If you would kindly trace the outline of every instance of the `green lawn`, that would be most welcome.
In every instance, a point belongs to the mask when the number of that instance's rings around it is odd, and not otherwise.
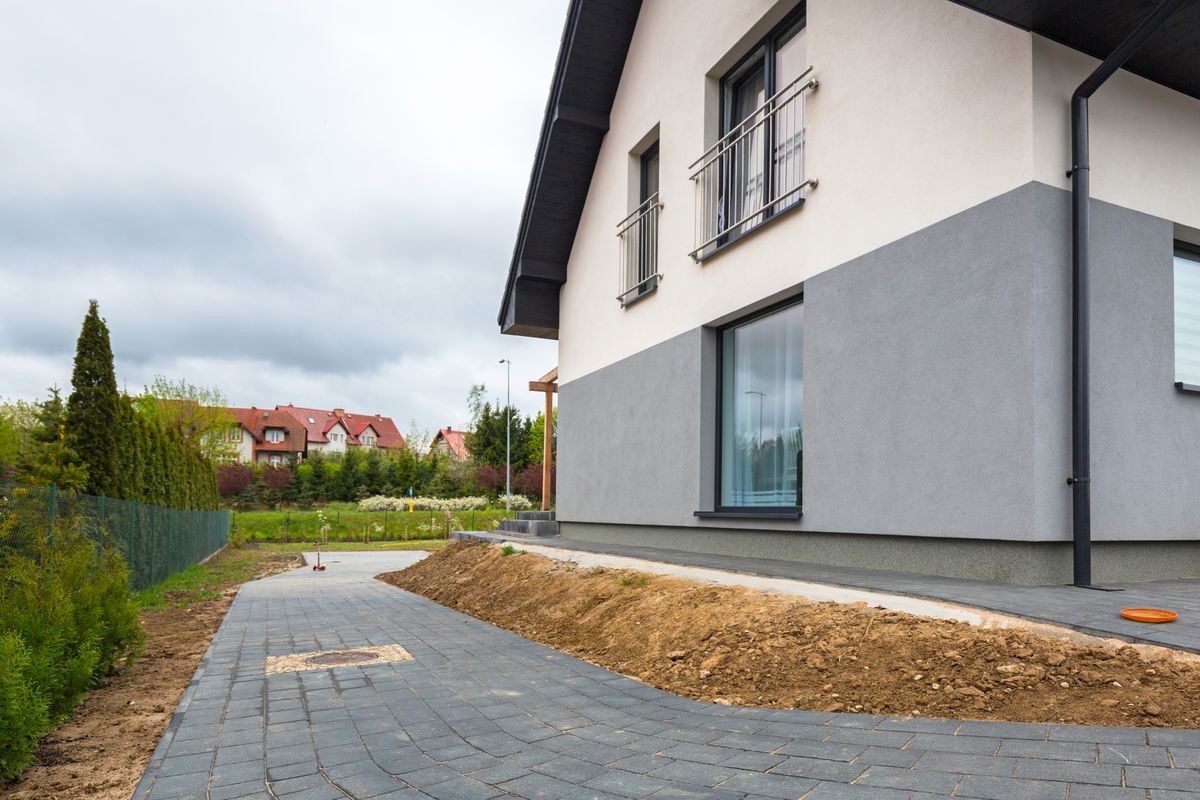
[[[425,550],[431,551],[440,549],[446,545],[448,540],[444,539],[428,539],[424,540],[356,542],[329,542],[321,546],[322,553],[330,552],[361,551],[402,551]],[[303,542],[281,543],[266,545],[272,550],[277,552],[292,553],[311,552],[313,548],[312,543]]]
[[[277,569],[287,560],[287,555],[274,548],[226,548],[203,564],[194,564],[160,582],[135,593],[135,598],[143,608],[157,608],[167,605],[186,605],[192,602],[216,598],[224,586],[236,585]]]
[[[447,520],[443,512],[418,511],[410,512],[363,512],[351,503],[335,503],[322,509],[234,512],[234,522],[237,538],[247,542],[278,543],[311,543],[322,538],[320,513],[324,514],[325,522],[330,528],[324,540],[330,543],[341,542],[407,541],[411,540],[444,539],[454,530],[494,530],[502,519],[516,517],[515,512],[507,512],[502,509],[495,510],[454,512],[452,520]]]
[[[279,570],[298,554],[312,550],[312,543],[286,543],[281,542],[257,546],[230,547],[222,551],[205,563],[192,565],[161,582],[136,593],[135,598],[143,609],[152,609],[167,606],[182,606],[194,602],[217,598],[222,590]],[[360,542],[332,542],[322,545],[322,552],[357,551],[437,550],[445,546],[447,539],[427,539],[427,540]]]

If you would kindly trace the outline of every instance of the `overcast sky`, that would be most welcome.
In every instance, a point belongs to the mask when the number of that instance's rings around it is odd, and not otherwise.
[[[513,358],[513,402],[534,413],[544,401],[525,386],[557,363],[554,342],[501,336],[495,322],[565,14],[566,0],[467,0],[447,4],[393,0],[206,0],[77,2],[0,0],[0,398],[38,399],[52,383],[68,387],[74,346],[88,298],[96,298],[110,327],[119,382],[133,393],[158,374],[220,388],[234,405],[267,407],[288,403],[393,416],[404,431],[411,418],[426,429],[464,422],[470,384],[484,381],[495,398],[504,394],[504,356]]]

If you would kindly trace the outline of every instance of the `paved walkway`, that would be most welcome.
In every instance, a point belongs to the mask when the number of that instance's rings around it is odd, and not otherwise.
[[[225,800],[274,797],[282,800],[528,798],[729,798],[879,799],[937,797],[1076,800],[1181,800],[1200,797],[1200,731],[1015,724],[736,708],[682,700],[371,579],[374,574],[411,564],[419,554],[329,553],[326,573],[297,570],[243,586],[134,795],[135,800]],[[302,652],[395,644],[408,649],[413,661],[264,675],[265,658]]]
[[[1200,579],[1105,585],[1123,591],[1107,592],[1064,586],[1020,586],[916,574],[852,568],[781,560],[695,553],[668,549],[599,543],[555,537],[528,541],[546,546],[610,554],[674,564],[856,588],[938,600],[995,611],[1004,614],[1062,625],[1090,634],[1161,645],[1200,653]],[[1152,607],[1173,609],[1181,615],[1176,623],[1153,625],[1135,623],[1120,617],[1119,610],[1130,607]],[[466,535],[490,541],[505,541],[498,533]]]

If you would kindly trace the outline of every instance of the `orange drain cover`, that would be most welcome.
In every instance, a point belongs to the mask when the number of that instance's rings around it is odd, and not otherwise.
[[[1122,617],[1133,621],[1145,623],[1166,623],[1175,621],[1179,617],[1177,613],[1169,610],[1150,608],[1127,608],[1120,612]]]

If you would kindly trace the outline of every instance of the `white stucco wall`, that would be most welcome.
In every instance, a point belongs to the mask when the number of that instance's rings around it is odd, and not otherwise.
[[[712,106],[717,79],[795,5],[794,0],[648,0],[643,5],[579,227],[560,298],[559,371],[563,384],[698,326],[723,322],[798,286],[812,276],[1033,180],[1066,188],[1069,147],[1067,97],[1096,60],[946,0],[808,0],[807,47],[820,87],[807,100],[806,176],[820,179],[803,207],[699,265],[686,255],[694,248],[694,195],[688,167],[714,139]],[[1092,100],[1093,193],[1096,197],[1200,229],[1200,102],[1123,72]],[[660,287],[654,294],[623,310],[615,299],[618,282],[617,224],[630,210],[630,152],[657,125],[660,131]]]
[[[1027,33],[944,0],[809,0],[807,18],[809,59],[821,84],[808,98],[806,174],[821,181],[803,208],[698,266],[687,254],[694,248],[694,195],[688,167],[712,141],[714,131],[706,125],[717,79],[796,3],[759,0],[651,0],[643,5],[573,250],[561,295],[560,378],[564,383],[698,325],[707,324],[801,283],[804,279],[1032,179],[1032,54]],[[616,300],[618,246],[614,226],[628,211],[629,151],[656,125],[660,126],[661,198],[659,259],[663,282],[656,294],[622,311]]]
[[[316,443],[310,442],[308,446],[310,451],[320,451],[333,454],[343,453],[347,450],[347,445],[344,437],[347,433],[346,429],[338,423],[333,426],[326,434],[329,442]],[[334,434],[342,436],[341,441],[334,441]]]
[[[237,459],[242,463],[253,463],[253,447],[254,443],[252,435],[244,428],[242,428],[240,438],[236,445],[237,449]]]
[[[1128,72],[1119,70],[1089,101],[1091,196],[1193,228],[1200,228],[1200,101]],[[1100,62],[1096,59],[1041,37],[1033,37],[1034,75],[1034,151],[1035,179],[1068,190],[1071,185],[1064,172],[1070,167],[1070,124],[1069,101],[1074,89]]]

